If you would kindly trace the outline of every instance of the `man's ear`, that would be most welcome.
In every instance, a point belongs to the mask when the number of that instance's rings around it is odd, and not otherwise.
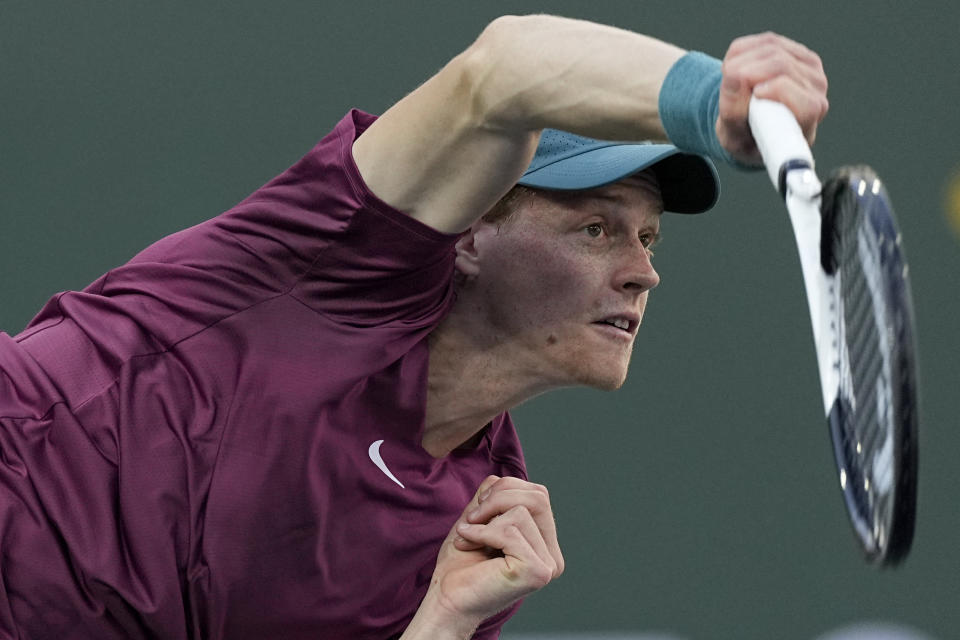
[[[458,272],[467,277],[474,277],[479,274],[480,268],[480,253],[478,244],[478,233],[484,223],[478,221],[456,242],[455,247],[456,254],[455,261],[455,267]]]

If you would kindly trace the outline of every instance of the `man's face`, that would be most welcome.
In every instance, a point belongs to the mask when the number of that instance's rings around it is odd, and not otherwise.
[[[470,281],[470,303],[485,320],[479,324],[486,340],[496,343],[506,341],[516,347],[513,357],[525,374],[541,379],[545,388],[581,384],[607,389],[619,388],[625,379],[635,336],[645,308],[648,293],[660,280],[651,263],[650,248],[658,237],[662,203],[655,181],[644,174],[590,191],[558,193],[542,192],[520,204],[518,210],[500,226],[482,222],[474,234],[478,269]]]

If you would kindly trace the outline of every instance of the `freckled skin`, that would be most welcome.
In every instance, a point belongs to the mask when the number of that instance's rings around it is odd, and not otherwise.
[[[608,327],[593,324],[605,318],[628,313],[642,318],[649,290],[660,281],[651,263],[648,246],[658,233],[662,206],[657,189],[644,179],[634,178],[588,192],[537,195],[500,226],[484,223],[476,232],[475,240],[480,261],[479,271],[462,293],[484,318],[479,325],[491,342],[508,341],[515,348],[515,366],[525,367],[530,375],[537,376],[549,387],[583,384],[604,389],[617,389],[625,380],[634,340],[627,335],[612,336]]]

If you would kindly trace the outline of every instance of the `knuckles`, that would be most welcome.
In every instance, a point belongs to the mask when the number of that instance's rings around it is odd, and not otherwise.
[[[478,502],[482,504],[494,501],[506,507],[505,501],[523,501],[517,504],[531,504],[535,510],[541,510],[550,506],[550,495],[548,490],[544,485],[532,483],[515,478],[501,478],[490,487],[487,493],[478,497]],[[515,491],[524,492],[521,494],[507,494],[506,491]]]
[[[514,523],[522,521],[528,521],[533,522],[533,515],[529,508],[525,505],[520,504],[512,507],[498,517],[507,522]]]
[[[540,589],[550,583],[554,576],[552,571],[545,563],[532,568],[529,582],[534,589]]]
[[[755,92],[756,87],[761,86],[758,96],[778,101],[788,105],[795,114],[809,142],[813,141],[817,125],[825,116],[829,108],[826,93],[828,84],[821,57],[803,45],[773,32],[767,32],[739,37],[732,42],[723,61],[723,88],[721,92],[719,120],[728,132],[724,144],[732,150],[739,151],[746,149],[746,138],[750,136],[744,126],[749,96]],[[737,145],[737,139],[745,138],[742,145]]]

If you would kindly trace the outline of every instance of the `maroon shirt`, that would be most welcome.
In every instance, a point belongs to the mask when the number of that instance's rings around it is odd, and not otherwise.
[[[0,637],[128,639],[159,638],[385,639],[402,633],[427,589],[440,543],[487,474],[526,477],[520,446],[508,414],[493,420],[479,445],[435,460],[421,448],[428,360],[427,336],[450,308],[455,236],[442,234],[389,207],[367,190],[351,157],[351,144],[374,119],[354,110],[301,161],[227,213],[160,241],[80,292],[60,293],[17,337],[0,336]],[[482,625],[477,638],[495,638],[511,609]]]

